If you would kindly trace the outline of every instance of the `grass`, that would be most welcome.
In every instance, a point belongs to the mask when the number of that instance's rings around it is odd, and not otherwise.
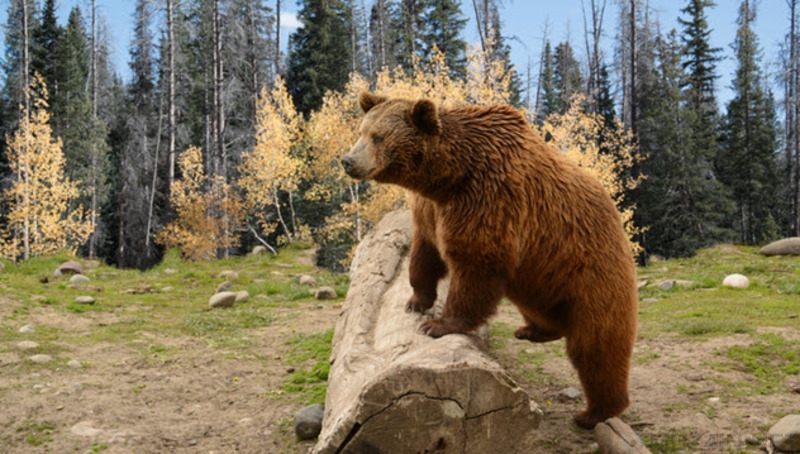
[[[324,404],[328,376],[330,368],[331,343],[333,335],[333,330],[329,330],[322,333],[307,335],[297,335],[288,341],[285,356],[286,362],[299,365],[296,369],[284,382],[281,388],[283,392],[293,395],[293,399],[306,405],[315,404]]]
[[[722,355],[733,362],[718,363],[717,368],[723,370],[733,368],[752,376],[752,381],[742,384],[749,393],[766,394],[773,393],[782,389],[786,377],[800,375],[800,342],[786,340],[784,337],[774,334],[766,333],[755,336],[755,343],[748,346],[731,346]]]

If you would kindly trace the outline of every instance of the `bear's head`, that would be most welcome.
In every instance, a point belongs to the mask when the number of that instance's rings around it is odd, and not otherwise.
[[[425,99],[414,101],[399,99],[389,99],[365,92],[359,94],[359,105],[366,115],[359,129],[359,139],[349,152],[342,158],[342,164],[347,174],[358,180],[371,179],[381,182],[399,184],[407,187],[426,160],[437,147],[442,130],[436,105],[432,101]]]

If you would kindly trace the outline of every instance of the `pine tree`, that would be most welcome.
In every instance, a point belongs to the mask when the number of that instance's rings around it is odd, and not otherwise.
[[[50,87],[54,96],[57,85],[56,63],[57,53],[57,47],[64,31],[57,23],[55,0],[45,0],[40,24],[33,30],[33,43],[31,67],[33,72],[37,72],[42,75],[45,83]]]
[[[554,76],[558,98],[559,113],[564,114],[571,106],[572,100],[575,95],[583,92],[584,83],[580,68],[580,64],[575,57],[574,52],[569,42],[564,42],[557,45],[554,55]]]
[[[427,60],[431,55],[435,47],[445,55],[445,60],[452,77],[458,79],[465,79],[467,70],[466,43],[462,37],[463,30],[467,22],[461,11],[459,2],[452,0],[440,0],[428,4],[424,17],[425,29],[423,35],[423,61]]]
[[[291,35],[287,78],[289,91],[298,110],[306,116],[321,105],[323,97],[328,90],[342,90],[347,82],[351,65],[341,63],[351,61],[349,41],[350,31],[350,15],[341,0],[302,0],[298,17],[303,25]]]
[[[540,73],[539,90],[541,94],[540,96],[538,112],[538,121],[542,123],[550,114],[557,113],[561,111],[557,89],[557,82],[555,72],[555,60],[552,52],[552,48],[549,39],[544,44],[544,52],[542,58],[542,68]]]
[[[759,52],[757,38],[751,26],[756,17],[756,7],[748,0],[744,0],[739,7],[738,28],[734,48],[738,65],[733,83],[734,97],[728,104],[727,115],[723,118],[721,153],[717,156],[716,167],[721,179],[731,190],[737,206],[736,227],[741,242],[745,244],[758,244],[775,239],[777,223],[776,197],[778,174],[774,157],[778,149],[777,122],[774,101],[763,80],[762,70],[759,66]]]

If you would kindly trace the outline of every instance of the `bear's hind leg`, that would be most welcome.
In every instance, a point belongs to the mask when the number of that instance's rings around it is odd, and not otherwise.
[[[534,323],[526,319],[526,325],[517,329],[514,334],[517,339],[526,340],[537,343],[543,343],[557,340],[563,337],[563,335],[554,331],[548,331],[538,326]]]
[[[410,282],[414,292],[407,304],[406,308],[407,312],[424,312],[432,307],[437,297],[437,288],[439,280],[447,274],[447,267],[436,247],[431,243],[415,234],[412,239],[409,268]]]
[[[620,415],[629,405],[628,379],[632,349],[632,341],[614,336],[607,338],[591,338],[585,333],[567,337],[567,351],[571,361],[579,376],[584,392],[587,409],[574,417],[575,424],[585,429],[592,429],[598,423]]]

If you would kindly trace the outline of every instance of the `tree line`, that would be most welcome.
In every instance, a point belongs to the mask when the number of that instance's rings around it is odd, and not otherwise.
[[[797,234],[800,226],[800,86],[796,0],[786,1],[790,18],[780,74],[783,99],[778,103],[765,74],[758,41],[751,27],[756,18],[756,2],[741,0],[734,47],[737,63],[732,100],[721,109],[715,97],[719,49],[712,48],[707,17],[715,6],[711,0],[685,0],[677,29],[664,31],[646,0],[612,0],[617,12],[612,47],[600,43],[606,35],[607,0],[583,0],[584,42],[551,42],[546,32],[537,66],[517,69],[510,60],[510,37],[503,33],[502,4],[496,0],[302,0],[297,14],[302,24],[283,45],[280,41],[281,0],[136,0],[129,80],[122,80],[110,63],[110,33],[93,0],[86,11],[73,7],[64,26],[57,22],[54,0],[11,0],[5,30],[4,78],[0,100],[0,170],[5,203],[0,213],[8,258],[26,257],[21,241],[40,221],[32,211],[20,218],[22,172],[17,158],[32,146],[22,133],[45,121],[63,158],[63,172],[44,186],[65,185],[58,202],[63,229],[76,235],[56,243],[124,267],[146,268],[158,262],[166,247],[178,246],[189,258],[209,258],[261,243],[272,247],[294,241],[313,241],[321,246],[319,257],[322,265],[337,266],[382,214],[405,203],[401,191],[347,180],[338,168],[337,157],[350,146],[358,121],[356,90],[369,89],[395,95],[431,97],[446,105],[503,102],[518,106],[547,138],[607,180],[633,237],[646,255],[683,256],[722,240],[755,245],[783,235]],[[471,46],[463,39],[468,15],[474,18],[480,41]],[[583,62],[578,56],[577,46],[585,47]]]

